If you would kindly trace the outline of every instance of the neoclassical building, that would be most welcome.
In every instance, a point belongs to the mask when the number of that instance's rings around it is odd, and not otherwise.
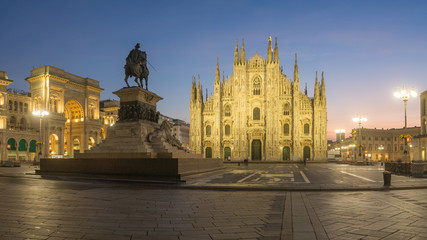
[[[108,116],[112,119],[100,119],[100,93],[104,90],[99,85],[99,81],[78,76],[52,66],[43,66],[31,70],[31,75],[25,79],[30,85],[30,92],[16,91],[7,88],[14,81],[7,78],[7,72],[0,71],[0,159],[1,163],[19,160],[24,161],[33,161],[36,154],[36,144],[40,144],[42,157],[48,157],[52,156],[67,157],[73,156],[75,152],[83,152],[101,141],[108,125],[114,124],[118,117]],[[50,114],[41,119],[31,113],[42,109]],[[111,110],[107,108],[102,114]]]
[[[247,60],[243,40],[240,52],[236,43],[232,76],[220,80],[220,71],[218,61],[217,62],[213,94],[204,102],[200,78],[196,87],[196,80],[193,76],[190,105],[190,149],[193,153],[202,154],[207,158],[219,158],[237,160],[245,159],[262,161],[295,160],[325,160],[327,152],[327,119],[325,86],[323,72],[320,86],[316,75],[313,99],[300,90],[300,82],[296,56],[295,58],[294,77],[293,81],[283,73],[280,66],[277,41],[273,50],[270,36],[268,43],[266,60],[257,53]]]

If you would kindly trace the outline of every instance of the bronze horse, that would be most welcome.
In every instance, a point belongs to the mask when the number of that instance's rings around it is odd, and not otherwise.
[[[135,45],[135,49],[131,50],[131,51],[126,59],[125,72],[125,81],[128,87],[130,87],[130,86],[127,81],[129,77],[135,77],[135,81],[139,87],[143,88],[143,83],[142,79],[145,79],[146,90],[148,90],[148,79],[149,71],[146,65],[147,61],[147,56],[145,52],[139,50],[139,44]]]

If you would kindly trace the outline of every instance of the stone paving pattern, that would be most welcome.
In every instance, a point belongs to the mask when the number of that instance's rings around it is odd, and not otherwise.
[[[196,240],[237,239],[253,240],[286,239],[296,240],[308,239],[427,239],[427,193],[426,189],[383,191],[314,192],[262,191],[231,191],[193,190],[174,188],[147,187],[145,184],[102,181],[69,181],[46,179],[34,176],[6,174],[3,169],[0,175],[0,239],[128,239]]]

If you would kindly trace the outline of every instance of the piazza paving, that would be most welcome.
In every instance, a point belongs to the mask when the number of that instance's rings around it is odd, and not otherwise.
[[[58,178],[43,178],[33,174],[34,166],[23,165],[19,168],[0,168],[0,239],[174,239],[178,240],[189,239],[391,239],[427,239],[427,183],[425,178],[418,179],[393,175],[391,188],[382,188],[382,166],[354,166],[331,164],[254,164],[247,165],[226,164],[227,170],[222,173],[179,184],[149,184],[142,182],[131,182],[94,179]]]

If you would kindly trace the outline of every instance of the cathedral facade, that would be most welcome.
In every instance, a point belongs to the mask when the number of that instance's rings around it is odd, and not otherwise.
[[[296,55],[295,58],[294,77],[293,81],[282,72],[279,61],[277,38],[273,51],[271,39],[269,37],[266,60],[257,53],[247,60],[243,41],[240,51],[236,42],[232,75],[221,81],[218,60],[217,62],[213,94],[204,101],[200,79],[196,86],[196,80],[193,76],[190,105],[190,149],[193,153],[202,154],[206,158],[222,158],[226,160],[277,161],[325,160],[327,152],[327,113],[324,77],[322,72],[320,87],[316,74],[313,99],[308,96],[300,90],[300,83]]]

